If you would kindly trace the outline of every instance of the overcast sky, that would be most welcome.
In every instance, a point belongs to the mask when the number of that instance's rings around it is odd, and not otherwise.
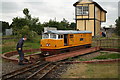
[[[23,12],[22,14],[22,10],[25,8],[28,8],[32,17],[38,17],[41,23],[49,21],[51,19],[55,19],[55,17],[57,21],[61,21],[64,18],[70,22],[75,22],[74,17],[75,19],[75,9],[73,5],[74,3],[78,1],[79,0],[2,0],[0,4],[0,21],[6,21],[10,23],[11,23],[13,18],[18,16],[19,17],[24,17]],[[103,23],[102,22],[102,26],[107,25],[115,24],[115,20],[117,19],[118,15],[118,1],[120,0],[93,0],[96,2],[100,4],[103,8],[104,9],[107,11],[107,21]]]

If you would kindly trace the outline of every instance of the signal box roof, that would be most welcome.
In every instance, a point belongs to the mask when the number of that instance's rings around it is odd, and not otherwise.
[[[50,30],[43,33],[57,34],[73,34],[86,33],[93,33],[90,31],[82,31],[70,30]]]

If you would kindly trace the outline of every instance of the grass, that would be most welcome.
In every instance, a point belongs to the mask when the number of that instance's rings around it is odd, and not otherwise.
[[[5,35],[7,36],[2,36],[2,38],[11,38],[12,36],[12,38],[16,36],[13,35]]]
[[[3,40],[2,43],[2,53],[13,51],[16,51],[16,47],[17,43],[19,40],[20,39],[11,39],[7,40]],[[24,42],[23,48],[24,50],[29,49],[35,49],[40,48],[40,39],[41,37],[40,36],[36,36],[33,42],[27,41]],[[28,54],[30,54],[29,52]]]
[[[118,78],[118,72],[119,74],[118,70],[118,66],[119,67],[118,63],[104,64],[85,64],[81,63],[83,64],[73,64],[68,67],[65,73],[61,75],[61,78]]]
[[[85,73],[87,75],[89,76],[87,77],[94,78],[117,78],[118,76],[118,66],[119,68],[118,63],[113,63],[115,64],[91,64],[87,65],[87,69]]]
[[[112,52],[114,53],[110,52],[100,52],[100,55],[96,57],[92,58],[87,59],[89,58],[81,58],[81,56],[76,57],[79,58],[76,60],[81,61],[88,61],[96,59],[95,60],[97,59],[99,60],[103,59],[101,60],[106,59],[120,59],[120,53],[116,53]]]
[[[86,69],[86,64],[81,64],[79,65],[72,66],[74,65],[72,65],[66,69],[68,70],[63,74],[62,73],[61,78],[79,78],[83,75],[80,73],[84,73]],[[78,70],[78,68],[79,68],[79,69]]]
[[[120,54],[114,53],[110,53],[112,54],[102,52],[100,56],[95,57],[92,59],[116,59],[120,58]]]

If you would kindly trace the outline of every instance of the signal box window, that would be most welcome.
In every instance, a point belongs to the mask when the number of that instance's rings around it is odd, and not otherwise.
[[[89,12],[89,7],[87,6],[77,6],[77,15],[88,15],[89,14],[88,10]]]

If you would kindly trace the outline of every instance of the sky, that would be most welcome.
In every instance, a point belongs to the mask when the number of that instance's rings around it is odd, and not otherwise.
[[[119,0],[118,7],[118,15],[120,18],[120,2]]]
[[[44,22],[48,22],[51,18],[52,20],[56,19],[58,21],[64,20],[62,19],[64,18],[70,22],[75,22],[75,9],[73,5],[74,3],[78,1],[79,0],[1,0],[0,3],[0,21],[5,21],[10,23],[11,24],[13,18],[18,17],[24,17],[24,15],[22,11],[24,8],[28,8],[32,17],[38,17],[40,22],[42,23]],[[94,1],[101,5],[103,9],[105,9],[107,12],[107,21],[103,23],[102,22],[102,26],[107,26],[115,24],[115,21],[118,17],[118,2],[119,0],[92,0]]]

